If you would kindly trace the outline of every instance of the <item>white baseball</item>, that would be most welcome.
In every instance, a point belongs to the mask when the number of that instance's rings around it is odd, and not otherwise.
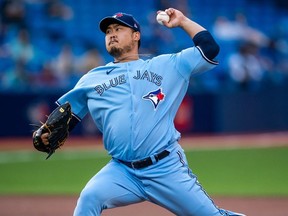
[[[167,16],[167,13],[163,11],[161,11],[161,12],[157,14],[156,19],[159,24],[163,25],[163,21],[169,22],[170,18],[168,14]]]

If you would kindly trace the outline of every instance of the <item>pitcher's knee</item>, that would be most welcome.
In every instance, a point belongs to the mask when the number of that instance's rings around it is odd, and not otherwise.
[[[107,206],[105,204],[107,191],[106,193],[100,191],[94,190],[90,190],[84,189],[81,193],[79,198],[74,212],[74,216],[97,216],[101,214],[102,210],[107,208]]]

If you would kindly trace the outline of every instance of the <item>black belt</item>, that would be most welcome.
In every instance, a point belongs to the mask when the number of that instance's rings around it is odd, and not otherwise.
[[[131,168],[137,169],[141,169],[149,166],[153,164],[153,159],[152,161],[151,157],[154,157],[156,161],[157,162],[162,159],[166,157],[170,154],[170,152],[166,150],[165,150],[160,153],[144,159],[137,161],[129,162],[117,159],[119,161],[125,165]]]

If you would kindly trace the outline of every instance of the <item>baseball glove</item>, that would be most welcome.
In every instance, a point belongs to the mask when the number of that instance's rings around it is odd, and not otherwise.
[[[71,110],[71,106],[67,101],[66,103],[56,108],[48,117],[45,123],[42,123],[41,127],[40,127],[34,132],[33,137],[33,144],[35,148],[39,151],[48,153],[47,160],[55,151],[55,150],[62,146],[65,142],[69,134],[69,123],[72,117]],[[48,138],[48,144],[44,144],[44,143],[41,138],[41,135],[45,133],[49,133]]]

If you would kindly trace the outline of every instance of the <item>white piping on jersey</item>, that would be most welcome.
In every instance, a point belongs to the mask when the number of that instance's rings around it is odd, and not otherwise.
[[[81,122],[81,118],[80,118],[72,112],[72,116],[73,116],[80,122]],[[61,105],[58,101],[54,102],[59,106]]]
[[[211,60],[205,56],[205,55],[202,50],[199,46],[196,46],[196,47],[200,52],[203,58],[208,62],[212,64],[218,65],[219,63],[219,62]]]
[[[78,116],[73,113],[72,112],[72,116],[74,116],[80,123],[81,121],[81,120]]]

